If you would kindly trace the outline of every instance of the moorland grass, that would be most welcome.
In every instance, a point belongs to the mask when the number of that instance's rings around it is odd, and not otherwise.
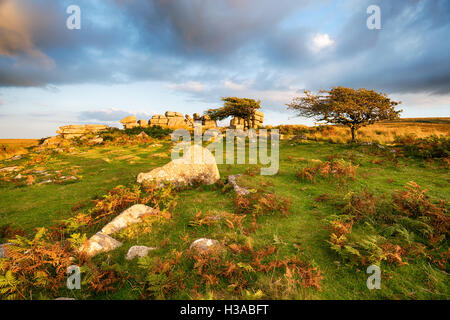
[[[233,214],[235,209],[233,202],[235,195],[221,184],[188,188],[177,193],[177,204],[170,219],[152,223],[151,232],[122,237],[123,246],[112,252],[95,257],[94,262],[118,267],[124,274],[133,275],[114,292],[94,294],[83,291],[71,292],[64,290],[59,293],[81,299],[136,299],[141,298],[192,299],[222,298],[235,299],[255,298],[272,299],[444,299],[450,298],[448,274],[422,258],[409,259],[407,265],[401,266],[382,263],[382,290],[369,290],[366,285],[367,275],[363,267],[346,265],[327,243],[329,232],[324,221],[339,210],[329,202],[316,200],[319,196],[344,197],[349,191],[358,192],[370,189],[375,195],[391,194],[413,180],[428,191],[429,195],[435,199],[450,201],[449,170],[438,160],[431,162],[415,158],[394,157],[388,150],[382,150],[375,146],[363,146],[316,142],[295,143],[290,141],[280,141],[280,170],[275,176],[261,176],[258,171],[259,165],[218,165],[223,182],[229,174],[244,174],[238,182],[249,189],[262,189],[291,200],[289,215],[267,214],[257,217],[257,229],[247,235],[241,228],[231,228],[223,221],[209,225],[196,225],[191,223],[199,212],[211,216]],[[155,147],[151,145],[79,147],[73,154],[53,154],[47,162],[39,165],[49,172],[78,170],[79,180],[70,184],[60,185],[56,184],[23,186],[7,183],[0,184],[1,201],[0,216],[1,224],[10,223],[25,230],[30,237],[38,227],[49,227],[93,206],[92,200],[97,199],[118,185],[134,186],[138,173],[148,171],[169,161],[170,142],[166,141]],[[199,285],[199,278],[194,276],[194,263],[188,259],[183,259],[177,268],[184,287],[157,294],[145,293],[143,282],[154,286],[154,279],[146,280],[150,270],[142,265],[145,261],[128,261],[124,257],[130,246],[145,245],[159,248],[150,253],[150,259],[159,258],[163,261],[170,258],[174,251],[186,252],[193,240],[203,237],[215,239],[225,243],[250,243],[254,247],[275,246],[277,259],[297,255],[321,271],[321,290],[312,287],[281,285],[286,279],[286,275],[277,273],[251,272],[244,274],[251,286],[235,293],[223,279],[216,285]],[[356,177],[352,179],[317,178],[314,182],[298,178],[297,171],[315,163],[327,161],[331,158],[347,160],[358,166]],[[23,164],[29,159],[25,158],[14,162],[2,163],[2,166]],[[254,218],[247,216],[244,223],[248,227]],[[225,259],[237,259],[229,252]],[[89,230],[88,238],[97,230]]]

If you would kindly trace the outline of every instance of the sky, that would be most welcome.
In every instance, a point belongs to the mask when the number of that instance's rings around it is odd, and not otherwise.
[[[146,0],[0,0],[0,138],[40,138],[54,135],[60,125],[98,123],[118,126],[121,118],[134,114],[140,119],[149,119],[154,114],[162,114],[168,110],[191,114],[222,106],[221,97],[233,96],[259,99],[265,116],[265,124],[313,124],[313,120],[298,117],[285,106],[305,90],[315,91],[340,86],[372,89],[386,93],[395,101],[402,101],[403,117],[450,117],[450,1],[444,0]],[[81,29],[68,29],[66,23],[71,14],[66,11],[71,4],[80,7]],[[381,29],[368,29],[366,21],[372,15],[366,11],[371,4],[380,7]]]

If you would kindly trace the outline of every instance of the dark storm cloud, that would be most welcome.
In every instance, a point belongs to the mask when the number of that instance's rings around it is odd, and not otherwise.
[[[450,2],[445,0],[365,1],[346,1],[349,12],[329,35],[333,45],[317,51],[312,49],[314,35],[321,33],[320,24],[306,25],[300,20],[287,27],[281,25],[294,14],[317,5],[318,1],[282,0],[218,0],[214,1],[196,0],[113,0],[98,2],[84,0],[76,1],[82,9],[82,30],[72,32],[65,27],[65,8],[71,3],[67,1],[33,0],[0,0],[0,86],[42,86],[75,83],[104,83],[152,80],[170,83],[180,90],[186,90],[183,84],[194,81],[208,84],[207,89],[188,91],[194,99],[210,101],[213,95],[234,91],[222,88],[225,81],[245,85],[249,91],[265,91],[272,90],[289,92],[305,88],[313,90],[338,85],[374,88],[388,92],[425,92],[439,94],[450,94]],[[382,30],[370,30],[366,28],[366,8],[372,4],[381,6]]]
[[[369,0],[356,11],[346,24],[337,38],[337,47],[333,59],[342,59],[342,61],[356,61],[340,69],[336,77],[328,80],[332,83],[356,87],[368,87],[385,90],[389,92],[424,92],[442,94],[450,93],[450,46],[447,40],[450,35],[450,2],[445,0],[425,1],[412,0],[404,1],[379,1]],[[371,4],[379,5],[381,9],[382,25],[382,30],[370,30],[366,28],[354,28],[365,24],[365,9]],[[315,84],[317,86],[326,86],[328,81],[322,81]]]

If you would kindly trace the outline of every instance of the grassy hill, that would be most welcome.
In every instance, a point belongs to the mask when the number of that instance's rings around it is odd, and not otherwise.
[[[351,145],[309,141],[281,141],[279,173],[274,176],[259,176],[260,165],[218,165],[222,181],[213,186],[201,186],[181,189],[144,190],[136,184],[136,176],[168,162],[172,142],[162,138],[151,143],[74,147],[61,153],[33,152],[18,160],[0,162],[0,168],[17,165],[20,171],[1,174],[0,190],[1,194],[0,217],[3,242],[17,234],[33,240],[37,228],[46,227],[48,235],[24,246],[28,248],[47,248],[90,236],[102,228],[105,223],[133,203],[151,201],[160,205],[164,214],[118,234],[123,246],[109,253],[101,254],[90,261],[78,260],[69,262],[83,265],[83,291],[64,290],[64,276],[60,280],[58,290],[53,290],[45,275],[56,271],[48,267],[41,283],[35,279],[38,275],[20,266],[16,275],[22,286],[36,298],[54,298],[58,296],[72,296],[78,299],[391,299],[446,299],[450,298],[448,268],[445,254],[448,250],[448,230],[440,234],[440,240],[428,237],[436,231],[431,222],[439,214],[447,215],[450,191],[448,163],[441,159],[422,159],[408,156],[402,147],[379,147],[375,145]],[[218,256],[198,257],[189,250],[190,243],[199,238],[217,239],[225,248]],[[381,290],[368,290],[366,268],[372,263],[380,265],[382,272]],[[226,183],[227,175],[243,174],[238,183],[254,192],[247,198],[239,198]],[[135,244],[158,248],[145,258],[128,261],[124,257],[129,248]],[[434,216],[409,216],[413,213],[398,213],[400,204],[417,203]],[[416,182],[430,199],[430,203],[413,187],[407,185],[411,181]],[[83,219],[97,217],[101,223],[82,223]],[[98,218],[99,211],[111,214],[105,218]],[[22,179],[14,179],[20,172]],[[9,292],[0,296],[7,299]]]

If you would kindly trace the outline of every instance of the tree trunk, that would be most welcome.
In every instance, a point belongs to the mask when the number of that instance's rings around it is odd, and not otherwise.
[[[352,143],[356,142],[355,141],[356,134],[356,130],[355,127],[352,126],[351,129],[352,139]]]

